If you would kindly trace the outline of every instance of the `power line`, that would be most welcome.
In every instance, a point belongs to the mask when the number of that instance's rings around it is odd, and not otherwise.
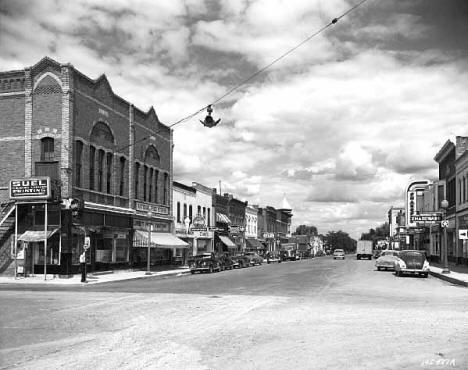
[[[223,95],[211,103],[207,105],[195,112],[189,115],[170,125],[169,127],[172,127],[185,121],[195,116],[201,112],[208,108],[208,106],[213,105],[219,102],[225,98],[257,76],[284,58],[309,41],[324,31],[331,26],[335,24],[344,17],[353,11],[368,0],[362,0],[350,8],[345,12],[339,16],[333,19],[327,24],[314,33],[310,35],[305,39],[260,69],[251,75],[229,90]]]

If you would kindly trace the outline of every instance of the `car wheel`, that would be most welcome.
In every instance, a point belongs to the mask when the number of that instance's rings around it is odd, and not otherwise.
[[[429,277],[428,276],[428,273],[424,273],[423,276],[425,278]]]
[[[213,273],[213,266],[211,265],[209,269],[209,273]]]
[[[191,274],[195,274],[195,270],[194,272],[192,269]]]
[[[380,271],[381,271],[381,267],[377,267],[377,270]]]
[[[358,254],[357,259],[358,260],[362,259],[361,258]]]

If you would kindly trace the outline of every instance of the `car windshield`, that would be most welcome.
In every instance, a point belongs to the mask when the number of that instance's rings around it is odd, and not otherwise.
[[[398,252],[394,251],[385,251],[387,252],[383,252],[382,255],[383,256],[398,256]]]
[[[338,253],[343,253],[343,250],[341,249],[337,249],[333,252]]]

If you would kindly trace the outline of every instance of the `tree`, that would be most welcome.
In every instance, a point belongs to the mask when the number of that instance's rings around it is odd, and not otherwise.
[[[328,248],[332,250],[337,249],[342,249],[346,252],[350,253],[356,251],[356,241],[350,237],[348,233],[338,230],[340,231],[330,231],[325,235],[324,240]]]
[[[363,240],[372,240],[375,244],[377,240],[385,239],[390,236],[389,235],[389,226],[388,222],[386,222],[381,225],[375,229],[371,228],[367,233],[362,233],[360,239]]]
[[[318,231],[316,227],[315,226],[301,225],[297,227],[295,233],[294,231],[293,235],[301,235],[316,236],[318,233]]]

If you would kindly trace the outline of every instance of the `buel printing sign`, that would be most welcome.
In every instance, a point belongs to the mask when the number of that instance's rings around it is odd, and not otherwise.
[[[10,199],[49,199],[51,195],[51,183],[49,177],[36,177],[34,178],[18,179],[14,179],[10,181],[9,185],[9,189]]]

